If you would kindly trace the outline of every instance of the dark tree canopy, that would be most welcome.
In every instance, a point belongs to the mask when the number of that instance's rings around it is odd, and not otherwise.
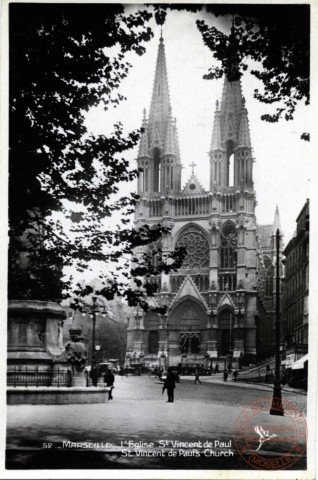
[[[163,24],[167,9],[198,11],[205,7],[207,12],[218,17],[231,16],[232,26],[230,36],[215,27],[210,27],[204,20],[198,20],[197,25],[204,43],[212,52],[214,57],[221,62],[219,66],[211,68],[204,78],[209,79],[217,79],[226,75],[233,80],[241,76],[244,71],[249,70],[248,61],[258,62],[249,71],[264,84],[262,91],[256,90],[253,95],[261,102],[277,106],[273,114],[264,114],[260,117],[265,121],[276,122],[281,118],[288,120],[293,119],[295,110],[299,102],[303,101],[307,106],[309,102],[310,72],[310,9],[309,5],[232,4],[187,5],[180,4],[167,6],[158,5],[156,15],[157,23]],[[303,134],[302,138],[309,140],[309,134]]]
[[[88,133],[85,124],[85,113],[93,106],[103,103],[105,110],[125,100],[118,91],[121,82],[127,75],[131,66],[124,57],[128,51],[141,55],[145,52],[145,44],[154,36],[147,23],[153,15],[142,7],[136,14],[125,14],[123,6],[112,4],[12,4],[9,10],[10,32],[10,53],[9,216],[10,227],[9,266],[9,298],[27,298],[49,300],[61,300],[70,287],[70,282],[61,282],[63,267],[76,263],[78,270],[85,271],[90,260],[98,260],[110,264],[130,254],[134,247],[158,240],[168,230],[160,226],[152,231],[146,225],[137,231],[127,225],[137,199],[136,195],[120,197],[119,186],[121,182],[128,182],[137,177],[138,171],[130,168],[124,154],[138,143],[140,132],[135,130],[124,136],[122,125],[116,124],[111,135],[94,137]],[[132,303],[138,301],[132,289],[116,278],[106,284],[103,293],[107,299],[121,293]],[[116,210],[121,212],[121,227],[111,229],[104,226],[103,221],[111,216]],[[58,212],[74,225],[69,233],[60,217],[51,215]],[[141,264],[151,274],[151,262],[146,257]],[[129,266],[129,256],[119,269],[123,270]],[[108,53],[108,48],[117,47],[117,53]],[[133,270],[131,274],[135,277],[141,273]],[[176,267],[181,263],[175,254]],[[154,287],[149,286],[149,294]]]

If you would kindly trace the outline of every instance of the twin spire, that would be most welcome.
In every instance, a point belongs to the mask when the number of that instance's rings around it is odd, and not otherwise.
[[[140,168],[148,168],[149,172],[145,172],[145,191],[152,192],[180,191],[181,181],[181,166],[177,127],[175,118],[173,118],[170,100],[164,41],[161,34],[159,43],[155,75],[150,108],[148,120],[145,109],[142,124],[143,131],[140,142],[138,159]],[[252,152],[247,112],[241,86],[240,79],[231,81],[226,77],[224,82],[221,103],[217,102],[215,112],[210,153],[210,190],[215,186],[224,187],[237,186],[241,185],[247,188],[253,188],[252,174],[253,164]],[[234,154],[234,165],[230,165],[230,159]],[[231,178],[235,178],[232,185]]]
[[[251,148],[250,136],[247,112],[245,104],[245,100],[242,94],[240,79],[232,82],[225,78],[222,95],[221,108],[219,108],[219,103],[217,100],[216,105],[213,130],[211,144],[211,150],[226,150],[228,141],[232,141],[235,147],[244,147]]]
[[[162,36],[160,38],[152,96],[149,117],[147,121],[145,109],[142,126],[144,131],[141,137],[139,152],[139,157],[144,157],[148,156],[154,148],[159,148],[161,153],[165,155],[174,155],[179,159],[180,156],[176,120],[172,115],[172,111],[169,94],[168,80],[166,63],[164,42]]]

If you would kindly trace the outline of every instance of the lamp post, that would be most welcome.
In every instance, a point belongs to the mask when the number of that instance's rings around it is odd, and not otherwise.
[[[169,345],[169,336],[170,332],[169,327],[169,321],[167,317],[166,326],[166,331],[167,347],[167,352],[166,367],[167,371],[169,367],[169,352],[170,354]]]
[[[95,347],[95,351],[98,352],[98,360],[99,362],[97,363],[100,363],[100,354],[99,353],[101,348],[100,345],[96,345]]]
[[[92,334],[92,346],[91,365],[92,370],[96,363],[96,318],[97,318],[96,314],[100,313],[105,318],[107,313],[106,306],[103,302],[103,304],[98,303],[98,295],[92,295],[92,303],[88,303],[81,299],[76,298],[74,301],[74,308],[80,310],[84,314],[88,313],[91,316],[93,325]]]
[[[275,333],[275,375],[273,393],[272,405],[270,410],[270,414],[273,415],[284,416],[284,411],[282,403],[281,391],[280,370],[280,280],[279,259],[280,241],[280,237],[279,228],[276,231],[276,310]]]

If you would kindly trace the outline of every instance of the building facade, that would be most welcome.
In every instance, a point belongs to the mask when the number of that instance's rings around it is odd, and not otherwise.
[[[277,210],[274,225],[258,227],[255,214],[256,198],[253,181],[253,157],[246,104],[243,96],[240,80],[231,82],[225,77],[221,102],[216,103],[209,155],[209,191],[203,188],[194,171],[194,162],[190,177],[182,189],[181,184],[181,162],[176,121],[173,116],[169,94],[164,42],[161,37],[159,46],[151,104],[148,119],[145,111],[142,125],[144,130],[141,138],[137,163],[142,172],[139,177],[138,192],[140,199],[136,209],[135,225],[147,224],[151,227],[161,223],[171,227],[170,233],[164,236],[158,244],[163,256],[178,246],[186,246],[187,254],[180,271],[150,279],[158,284],[158,292],[149,301],[150,311],[145,313],[137,309],[131,317],[128,325],[127,364],[138,363],[167,366],[184,364],[201,365],[213,368],[217,363],[220,369],[239,366],[243,362],[254,363],[256,359],[257,337],[257,327],[259,316],[259,296],[265,284],[264,273],[267,267],[268,279],[273,265],[273,232],[280,220]],[[168,313],[164,316],[157,315],[155,308],[163,305],[168,306]],[[267,255],[263,258],[260,241],[266,236]],[[272,310],[272,290],[267,307]],[[273,278],[268,281],[268,291],[272,288]],[[137,257],[144,253],[141,247],[136,253]]]
[[[297,226],[294,236],[288,243],[284,251],[285,261],[285,274],[283,296],[283,336],[286,346],[286,357],[287,363],[297,360],[308,352],[308,306],[309,284],[309,200],[307,200],[299,214],[296,220]]]

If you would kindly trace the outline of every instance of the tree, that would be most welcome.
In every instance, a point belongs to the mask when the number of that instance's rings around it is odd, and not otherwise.
[[[106,265],[129,256],[117,267],[124,272],[128,267],[133,248],[156,241],[169,230],[160,225],[151,231],[146,225],[137,230],[129,226],[129,218],[138,196],[119,196],[119,183],[133,181],[139,173],[136,169],[130,169],[124,154],[136,145],[141,131],[133,131],[125,136],[121,124],[115,124],[112,135],[94,137],[87,132],[85,125],[85,112],[102,102],[105,109],[118,105],[125,98],[117,92],[121,82],[127,75],[131,66],[124,57],[129,51],[141,55],[145,52],[145,44],[154,36],[147,23],[153,14],[143,8],[134,14],[125,14],[123,6],[114,4],[10,4],[10,75],[9,194],[9,272],[8,287],[10,299],[19,298],[59,301],[70,292],[71,282],[63,280],[63,267],[75,263],[79,271],[85,271],[90,260],[102,261]],[[127,298],[130,304],[142,303],[144,296],[154,294],[153,286],[146,283],[137,293],[117,276],[108,281],[100,293],[109,299],[119,294]],[[145,257],[132,274],[140,288],[141,284],[138,276],[146,270],[150,276],[153,272],[151,259]],[[169,261],[163,263],[154,271],[178,268],[180,260],[175,252]],[[104,221],[121,211],[121,227],[111,228]],[[67,221],[71,226],[69,230],[65,228]]]
[[[292,121],[297,105],[301,102],[309,105],[310,65],[310,5],[293,5],[209,4],[204,6],[207,12],[215,16],[225,16],[231,15],[232,21],[231,34],[227,35],[215,27],[211,27],[204,20],[197,20],[197,26],[202,36],[204,44],[212,51],[215,58],[220,62],[219,66],[210,68],[204,79],[217,79],[226,75],[233,80],[238,79],[244,71],[249,70],[263,85],[263,91],[255,90],[254,97],[263,103],[277,105],[276,111],[272,114],[263,114],[260,119],[271,122],[276,122],[281,118]],[[156,10],[156,19],[159,24],[164,23],[167,9],[184,9],[192,11],[202,10],[202,5],[183,5],[167,6],[157,5]],[[309,141],[309,133],[304,133],[301,138]],[[253,62],[251,67],[249,61]]]
[[[102,353],[104,358],[109,359],[119,359],[121,364],[123,364],[125,360],[126,349],[127,339],[127,330],[125,324],[122,322],[115,322],[105,319],[98,327],[98,343],[100,344]]]

